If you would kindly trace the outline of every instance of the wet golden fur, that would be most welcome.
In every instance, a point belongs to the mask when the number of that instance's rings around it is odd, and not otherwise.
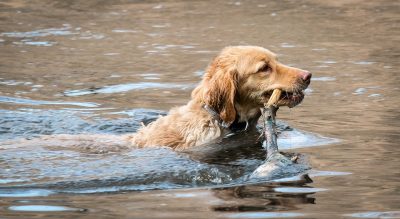
[[[275,54],[261,47],[249,46],[237,46],[235,47],[226,47],[209,65],[202,80],[192,93],[190,101],[185,105],[171,109],[169,113],[146,126],[141,128],[137,133],[128,136],[128,140],[134,145],[139,147],[158,146],[168,146],[178,150],[200,145],[222,136],[229,130],[222,127],[212,115],[202,107],[208,105],[217,112],[224,123],[229,125],[235,122],[248,122],[254,128],[260,115],[260,109],[268,100],[272,90],[278,88],[284,91],[296,93],[306,88],[310,82],[301,79],[303,70],[286,66],[278,62]],[[293,106],[300,103],[282,99],[280,105]]]

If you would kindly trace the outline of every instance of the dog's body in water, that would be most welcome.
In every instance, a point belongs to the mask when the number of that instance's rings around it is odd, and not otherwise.
[[[310,85],[311,74],[307,71],[287,66],[279,62],[275,54],[264,48],[253,46],[234,46],[225,48],[209,65],[202,80],[192,93],[191,99],[186,105],[174,108],[166,115],[139,129],[136,133],[119,136],[95,135],[62,135],[50,136],[24,141],[24,145],[36,143],[47,144],[56,143],[73,146],[80,148],[87,148],[100,152],[107,147],[114,148],[139,148],[157,146],[155,147],[165,146],[177,150],[183,150],[208,143],[238,129],[242,130],[254,130],[261,114],[260,107],[267,103],[274,89],[280,89],[283,93],[276,105],[294,107],[302,101],[304,96],[303,91]]]
[[[167,115],[142,128],[136,133],[128,137],[132,144],[140,147],[159,146],[167,146],[177,150],[181,150],[204,144],[233,131],[235,127],[242,126],[246,130],[255,128],[261,114],[260,109],[269,99],[274,89],[280,89],[283,93],[276,105],[294,107],[302,101],[304,96],[303,91],[310,84],[311,74],[307,71],[287,66],[278,62],[275,54],[264,48],[252,46],[226,47],[211,63],[207,69],[202,81],[193,91],[191,100],[186,105],[172,109]]]

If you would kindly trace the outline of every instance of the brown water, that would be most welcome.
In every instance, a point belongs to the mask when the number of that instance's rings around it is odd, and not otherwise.
[[[400,52],[400,2],[387,0],[377,1],[348,0],[334,1],[305,0],[295,1],[130,1],[126,0],[112,1],[89,0],[85,1],[10,0],[0,2],[0,137],[2,141],[23,138],[33,138],[39,135],[95,133],[99,134],[117,134],[133,132],[144,122],[152,120],[173,106],[186,104],[191,90],[200,79],[204,69],[219,50],[228,45],[256,45],[265,47],[279,54],[281,62],[312,71],[313,79],[304,102],[294,109],[281,109],[278,114],[282,131],[278,142],[281,148],[304,155],[312,167],[307,177],[286,177],[272,181],[248,182],[245,176],[253,171],[262,161],[264,154],[259,145],[254,143],[254,136],[242,134],[219,144],[217,151],[179,154],[167,149],[91,151],[85,148],[49,147],[39,144],[33,147],[0,145],[0,218],[273,218],[400,218],[400,189],[399,108],[400,100],[398,71]],[[284,128],[288,123],[292,128]]]

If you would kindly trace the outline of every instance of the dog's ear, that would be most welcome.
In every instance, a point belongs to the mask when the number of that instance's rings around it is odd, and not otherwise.
[[[225,126],[228,126],[232,124],[236,118],[235,102],[235,98],[237,89],[237,72],[235,68],[234,63],[229,63],[218,57],[213,60],[206,72],[200,85],[194,90],[192,94],[192,98],[200,98],[201,101],[216,111],[219,115]]]

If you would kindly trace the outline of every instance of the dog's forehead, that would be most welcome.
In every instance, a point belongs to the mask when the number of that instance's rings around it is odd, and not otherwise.
[[[236,55],[234,56],[242,57],[246,56],[254,61],[262,61],[266,60],[267,61],[276,59],[276,54],[275,54],[267,49],[262,47],[252,46],[236,46],[232,47],[228,47],[221,53],[226,53]]]
[[[275,54],[267,49],[261,47],[257,47],[255,48],[249,49],[249,52],[251,56],[258,61],[262,61],[266,60],[268,61],[272,59],[276,59],[276,54]]]

